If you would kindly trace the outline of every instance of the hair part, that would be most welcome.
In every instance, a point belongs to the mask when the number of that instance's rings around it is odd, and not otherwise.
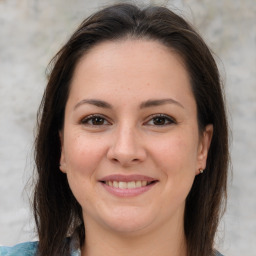
[[[214,131],[208,155],[206,169],[203,175],[198,175],[186,200],[184,227],[189,256],[206,256],[213,255],[214,239],[219,221],[222,204],[226,199],[227,174],[229,158],[228,145],[228,126],[218,69],[210,51],[198,33],[182,18],[167,8],[152,6],[142,9],[130,4],[118,4],[104,9],[84,20],[68,41],[56,55],[51,62],[52,68],[49,79],[38,113],[38,132],[35,143],[35,159],[38,175],[34,196],[34,212],[39,238],[39,244],[38,251],[39,255],[68,255],[70,250],[69,245],[66,241],[66,237],[71,235],[76,229],[79,235],[81,246],[85,239],[84,225],[81,207],[73,195],[69,187],[66,175],[59,170],[59,161],[61,153],[61,147],[59,132],[63,127],[65,108],[69,93],[71,81],[76,67],[83,56],[94,46],[105,41],[116,41],[122,39],[137,39],[156,40],[181,56],[189,75],[192,89],[197,105],[199,131],[202,132],[207,124],[213,124]]]

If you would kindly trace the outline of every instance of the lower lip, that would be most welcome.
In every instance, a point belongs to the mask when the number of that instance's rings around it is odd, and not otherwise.
[[[101,182],[102,185],[107,191],[116,196],[123,197],[131,197],[140,195],[150,190],[157,182],[155,182],[146,186],[136,188],[128,189],[122,189],[109,186],[104,183]]]

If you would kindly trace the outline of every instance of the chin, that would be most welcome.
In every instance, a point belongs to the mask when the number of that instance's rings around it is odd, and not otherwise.
[[[141,212],[140,214],[137,209],[127,209],[125,206],[125,209],[120,210],[114,210],[109,214],[107,218],[106,217],[108,215],[105,215],[105,224],[110,230],[111,228],[113,232],[117,232],[124,235],[130,235],[143,232],[143,230],[147,229],[153,221],[153,216],[147,216]]]
[[[125,236],[131,236],[140,235],[144,232],[146,232],[147,228],[145,227],[149,226],[144,223],[126,223],[120,222],[122,223],[109,223],[108,227],[112,232],[117,233],[120,235]]]

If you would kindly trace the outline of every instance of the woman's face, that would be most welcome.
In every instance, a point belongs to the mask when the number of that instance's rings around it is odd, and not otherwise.
[[[203,134],[199,135],[197,119],[196,103],[191,88],[188,74],[179,56],[158,42],[145,40],[127,40],[101,43],[90,50],[81,60],[78,64],[73,77],[70,94],[66,105],[64,127],[60,134],[62,144],[61,161],[61,170],[66,173],[71,190],[82,207],[86,228],[103,228],[109,231],[123,233],[147,231],[166,226],[183,225],[183,216],[186,198],[200,168],[205,169],[207,153],[210,143],[212,132],[212,126],[207,126]]]

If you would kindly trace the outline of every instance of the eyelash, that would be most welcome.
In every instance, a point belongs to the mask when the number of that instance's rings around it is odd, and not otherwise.
[[[163,120],[164,120],[164,124],[158,124],[158,125],[154,123],[149,125],[154,126],[156,126],[163,127],[168,125],[177,124],[177,122],[174,118],[169,116],[170,115],[160,114],[154,114],[149,117],[150,119],[146,122],[144,123],[149,124],[150,121],[155,122],[153,121],[157,119],[158,118],[159,118]]]
[[[111,125],[111,123],[107,120],[105,116],[97,114],[93,114],[91,115],[90,115],[86,117],[81,120],[81,124],[86,125],[92,126],[96,126]],[[91,122],[96,121],[97,118],[101,119],[101,121],[102,119],[104,123],[102,124],[98,124],[88,123]],[[106,122],[107,122],[107,124],[103,124]]]
[[[177,121],[173,118],[167,115],[163,114],[153,114],[155,115],[151,115],[148,120],[144,123],[142,124],[146,125],[148,124],[151,126],[156,126],[163,127],[168,125],[177,124]],[[97,114],[93,114],[86,117],[81,120],[81,124],[85,125],[94,126],[100,126],[111,125],[111,121],[110,123],[105,116]],[[158,118],[163,119],[161,120],[165,122],[162,124],[155,124],[154,121],[157,121],[156,118],[160,119]],[[98,124],[93,124],[94,121],[100,121],[104,123]],[[153,124],[149,124],[152,120]],[[98,119],[100,120],[97,120]],[[89,123],[90,122],[92,123]],[[106,122],[108,123],[105,123]]]

